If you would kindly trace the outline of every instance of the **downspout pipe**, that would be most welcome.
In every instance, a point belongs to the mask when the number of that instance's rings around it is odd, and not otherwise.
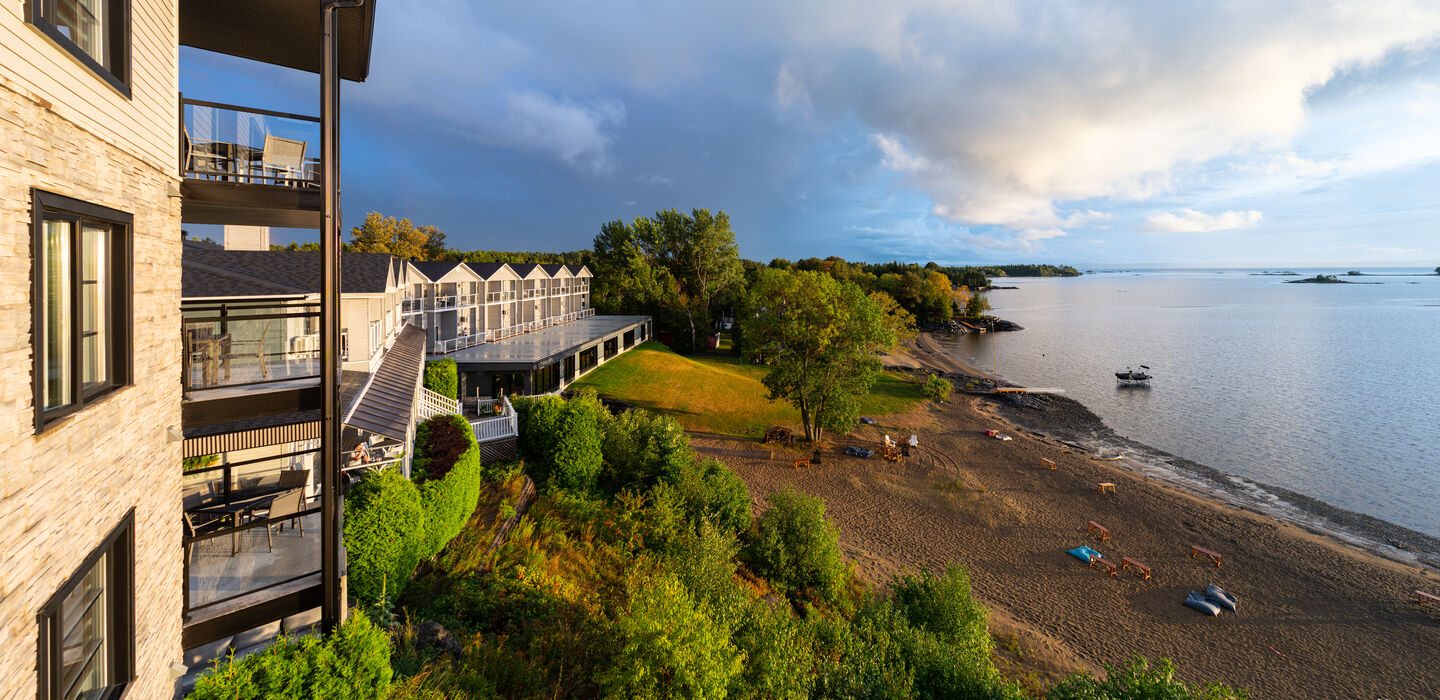
[[[342,542],[343,524],[343,504],[340,492],[342,422],[339,390],[341,334],[340,303],[341,277],[340,252],[340,99],[338,10],[359,7],[365,0],[326,0],[321,7],[322,33],[321,117],[322,267],[321,302],[321,388],[322,392],[321,441],[322,545],[321,550],[322,628],[327,634],[343,622],[348,611],[345,561]]]

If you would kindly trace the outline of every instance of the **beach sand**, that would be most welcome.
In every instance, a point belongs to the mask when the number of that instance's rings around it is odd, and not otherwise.
[[[924,406],[828,441],[821,466],[796,472],[791,461],[808,454],[770,448],[754,441],[708,435],[692,436],[697,451],[724,460],[748,483],[757,514],[766,495],[790,486],[826,499],[828,516],[840,527],[842,549],[860,577],[880,586],[900,572],[960,563],[970,570],[976,595],[992,608],[992,629],[1001,643],[997,656],[1036,687],[1074,670],[1095,670],[1137,654],[1174,660],[1186,681],[1219,681],[1249,690],[1256,698],[1440,698],[1440,606],[1416,606],[1415,589],[1440,593],[1440,575],[1429,569],[1382,558],[1328,536],[1188,492],[1118,463],[1093,460],[1083,451],[1008,423],[990,398],[955,394],[955,404]],[[901,435],[918,434],[922,450],[900,464],[842,456],[845,445],[876,446],[882,434]],[[1127,571],[1111,578],[1064,552],[1086,543],[1115,561],[1126,555],[1153,567],[1148,582]],[[1240,612],[1213,618],[1180,605],[1187,592],[1214,583],[1236,595]],[[886,364],[976,374],[922,340],[911,351],[892,354]],[[1193,543],[1223,554],[1223,568],[1189,554]],[[1092,519],[1109,528],[1112,538],[1103,542],[1088,536],[1083,527]],[[986,428],[998,428],[1015,438],[1004,443],[981,435]],[[1115,495],[1100,495],[1098,482],[1114,482]],[[1046,469],[1041,458],[1056,461],[1058,469]]]

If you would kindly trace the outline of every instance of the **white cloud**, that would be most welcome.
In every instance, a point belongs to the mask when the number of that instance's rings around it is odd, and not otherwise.
[[[508,137],[514,146],[525,147],[547,153],[571,165],[597,174],[608,172],[613,166],[610,150],[614,137],[611,130],[625,121],[626,112],[622,103],[611,100],[601,100],[585,104],[536,92],[509,93],[506,98]]]
[[[1209,214],[1191,209],[1183,209],[1177,213],[1168,212],[1147,217],[1139,228],[1144,233],[1208,232],[1250,228],[1259,224],[1263,218],[1262,212],[1254,210],[1242,211],[1234,211],[1228,210],[1218,214]]]
[[[1373,65],[1394,52],[1429,49],[1440,35],[1440,4],[1423,0],[1375,0],[1361,4],[1342,2],[1201,3],[1178,6],[1100,2],[1064,5],[1016,0],[1010,2],[910,0],[876,3],[859,0],[808,0],[779,7],[771,24],[787,33],[788,53],[780,70],[786,94],[803,94],[817,115],[837,120],[858,119],[869,131],[886,167],[902,172],[936,202],[932,213],[949,221],[1022,230],[1071,226],[1057,208],[1063,203],[1097,198],[1135,202],[1174,190],[1215,159],[1274,153],[1284,157],[1308,124],[1307,94],[1342,72]],[[1304,177],[1321,175],[1331,165],[1297,158],[1276,164]]]

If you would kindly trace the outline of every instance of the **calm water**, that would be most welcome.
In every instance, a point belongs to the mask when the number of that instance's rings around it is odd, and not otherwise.
[[[1440,276],[1361,277],[1380,285],[1283,284],[1285,277],[1253,276],[1249,270],[1146,270],[1062,279],[1018,279],[1001,282],[1021,288],[989,293],[996,314],[1025,326],[1024,332],[959,336],[949,346],[958,357],[988,371],[994,350],[1000,376],[1021,385],[1065,388],[1067,395],[1087,405],[1120,434],[1232,474],[1279,486],[1433,535],[1440,535]],[[1112,372],[1148,364],[1155,378],[1150,389],[1117,388]],[[1385,274],[1430,271],[1387,268],[1364,271]],[[1321,270],[1293,268],[1309,277]]]

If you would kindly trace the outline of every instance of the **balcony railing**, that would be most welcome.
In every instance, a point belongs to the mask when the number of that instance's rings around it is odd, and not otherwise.
[[[428,308],[431,310],[443,310],[456,308],[456,304],[457,298],[453,295],[434,296],[428,300]]]
[[[182,311],[183,339],[185,360],[182,369],[184,391],[320,378],[318,321],[320,309],[314,304],[237,303],[186,307]]]
[[[472,306],[476,305],[477,295],[473,293],[468,294],[460,294],[458,302],[459,306]]]
[[[414,299],[406,299],[401,302],[401,314],[413,314],[420,313],[424,307],[424,300],[419,298]]]
[[[453,352],[457,350],[469,348],[486,342],[486,333],[480,333],[463,335],[454,338],[439,340],[432,340],[429,345],[431,354],[441,354]]]
[[[486,417],[469,420],[476,439],[479,443],[518,436],[516,414],[507,396],[497,400],[477,402],[477,414]]]
[[[320,120],[315,117],[186,99],[182,101],[181,167],[184,178],[299,188],[319,188],[319,160]]]

